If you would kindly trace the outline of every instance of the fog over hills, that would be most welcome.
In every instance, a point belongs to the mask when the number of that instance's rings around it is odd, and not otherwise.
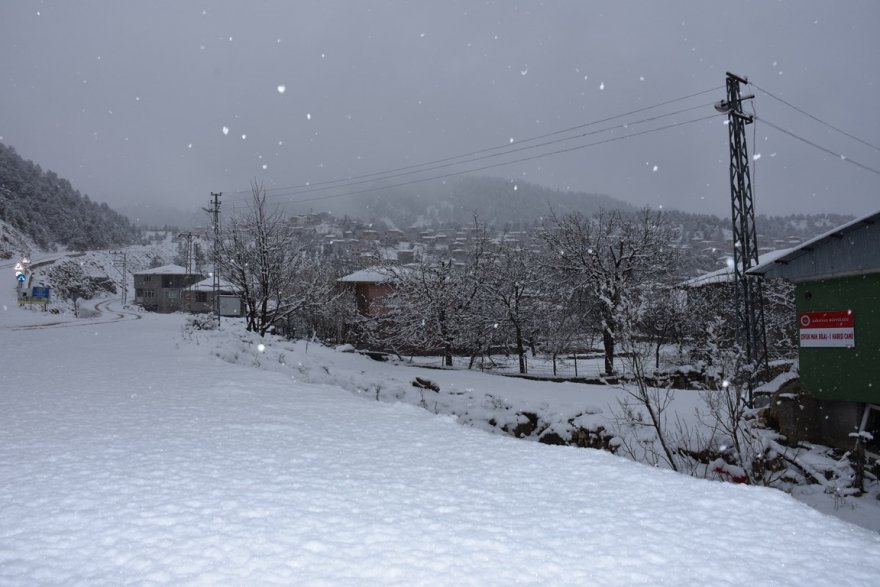
[[[580,192],[552,190],[535,184],[498,178],[474,176],[465,176],[413,186],[398,187],[353,196],[333,197],[300,203],[281,197],[277,200],[295,213],[309,211],[325,211],[337,216],[346,215],[366,221],[389,221],[399,228],[473,223],[475,215],[482,224],[501,230],[507,225],[530,225],[554,213],[559,214],[578,212],[589,215],[601,209],[635,210],[632,205],[607,195]]]

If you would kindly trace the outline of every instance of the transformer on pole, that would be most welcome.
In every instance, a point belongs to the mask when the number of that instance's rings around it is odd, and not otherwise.
[[[754,121],[753,117],[743,112],[741,103],[755,96],[741,96],[740,84],[748,84],[748,80],[728,72],[726,76],[727,99],[715,105],[717,111],[728,114],[730,154],[730,177],[733,231],[735,304],[737,341],[744,347],[749,365],[754,371],[748,378],[748,405],[752,405],[753,384],[755,375],[766,371],[768,364],[765,323],[761,282],[755,277],[748,275],[747,271],[758,264],[757,234],[750,171],[750,162],[747,149],[746,126]]]

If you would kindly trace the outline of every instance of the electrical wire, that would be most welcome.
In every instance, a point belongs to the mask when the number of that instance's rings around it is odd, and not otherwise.
[[[448,178],[538,159],[618,141],[627,140],[635,137],[689,125],[719,117],[718,113],[682,122],[671,123],[667,125],[622,136],[605,139],[591,143],[584,144],[503,162],[491,164],[469,169],[456,171],[430,177],[415,179],[403,182],[341,193],[291,200],[286,203],[295,204],[352,196],[416,184]],[[282,194],[286,197],[299,195],[295,194]]]
[[[387,176],[424,167],[434,169],[438,165],[461,159],[467,159],[495,151],[511,149],[511,142],[474,151],[447,157],[441,159],[414,164],[383,171],[354,176],[348,178],[266,189],[267,192],[294,190],[302,189],[307,191],[311,188],[329,186],[341,187],[340,184],[348,184],[371,178],[376,181],[383,179]],[[520,150],[523,144],[545,139],[611,121],[630,116],[723,89],[723,85],[711,88],[616,115],[539,135],[519,140],[514,143]],[[251,193],[249,188],[244,190],[232,190],[224,192],[231,195]],[[470,159],[461,163],[471,162]]]
[[[267,197],[275,198],[293,195],[318,192],[350,187],[394,179],[462,165],[536,149],[588,137],[607,132],[639,125],[699,109],[707,108],[707,103],[696,106],[639,120],[587,132],[577,135],[525,146],[517,146],[502,152],[478,156],[458,161],[439,164],[428,167],[384,175],[384,176],[347,182],[343,184],[311,186],[303,188],[295,188],[291,191],[279,194],[273,194]],[[514,162],[505,162],[500,165],[507,165]]]
[[[768,126],[793,138],[841,160],[878,175],[880,175],[880,170],[871,167],[832,150],[783,128],[771,122],[765,118],[762,118],[761,121]]]
[[[800,113],[825,126],[864,145],[874,149],[880,152],[880,147],[858,137],[829,123],[806,111],[798,107],[786,100],[773,94],[754,83],[750,81],[750,85],[754,87],[763,93]]]

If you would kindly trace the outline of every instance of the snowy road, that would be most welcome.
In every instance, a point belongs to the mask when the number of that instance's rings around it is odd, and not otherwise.
[[[411,406],[370,401],[334,387],[299,383],[284,375],[228,364],[180,336],[183,317],[148,314],[141,319],[91,326],[0,332],[0,585],[239,584],[258,585],[745,585],[869,585],[880,575],[880,537],[816,512],[777,491],[701,481],[646,467],[594,450],[544,446],[470,429]]]
[[[9,329],[17,331],[53,328],[78,327],[89,327],[97,325],[114,323],[126,320],[137,320],[141,318],[141,314],[135,311],[121,308],[119,299],[100,299],[96,298],[91,300],[81,300],[80,305],[80,318],[75,318],[66,314],[55,320],[53,315],[44,313],[38,310],[17,312],[18,321],[10,325],[4,325],[0,322],[0,329]],[[45,321],[35,321],[39,318]]]

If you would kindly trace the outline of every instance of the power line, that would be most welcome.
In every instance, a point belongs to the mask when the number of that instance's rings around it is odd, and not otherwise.
[[[679,122],[618,137],[613,137],[599,141],[538,154],[513,160],[491,164],[475,168],[451,172],[439,175],[386,185],[342,193],[292,200],[288,203],[295,204],[352,196],[443,179],[514,164],[538,159],[622,140],[627,140],[635,137],[680,127],[716,118],[719,114],[712,114],[700,118]],[[281,196],[290,196],[298,194],[284,194]]]
[[[336,185],[311,186],[279,194],[274,194],[269,197],[276,198],[294,195],[354,187],[360,185],[400,178],[430,171],[434,171],[517,153],[584,138],[606,132],[643,124],[694,110],[706,108],[707,103],[677,111],[579,134],[574,136],[556,139],[536,144],[511,148],[503,152],[483,155],[455,162],[448,162],[427,167],[394,173],[370,179],[363,179]]]
[[[310,192],[312,188],[327,186],[342,187],[337,184],[348,184],[371,178],[375,180],[385,179],[384,176],[412,170],[425,167],[433,169],[436,165],[477,156],[499,150],[511,148],[511,142],[470,152],[397,168],[340,179],[266,189],[267,192],[303,189]],[[718,86],[630,111],[589,122],[516,141],[517,148],[511,151],[521,150],[523,144],[556,136],[614,120],[630,116],[716,91],[722,87]],[[228,191],[229,194],[244,194],[251,193],[249,189],[245,190]],[[571,140],[578,137],[562,140]],[[471,162],[468,160],[461,163]]]
[[[762,88],[753,82],[750,82],[751,85],[763,93],[802,114],[827,127],[864,145],[874,149],[880,152],[880,147],[858,137],[829,123],[783,99]]]
[[[761,122],[793,138],[846,162],[878,175],[880,175],[880,170],[871,167],[832,150],[783,128],[771,122],[765,118],[759,118]]]

